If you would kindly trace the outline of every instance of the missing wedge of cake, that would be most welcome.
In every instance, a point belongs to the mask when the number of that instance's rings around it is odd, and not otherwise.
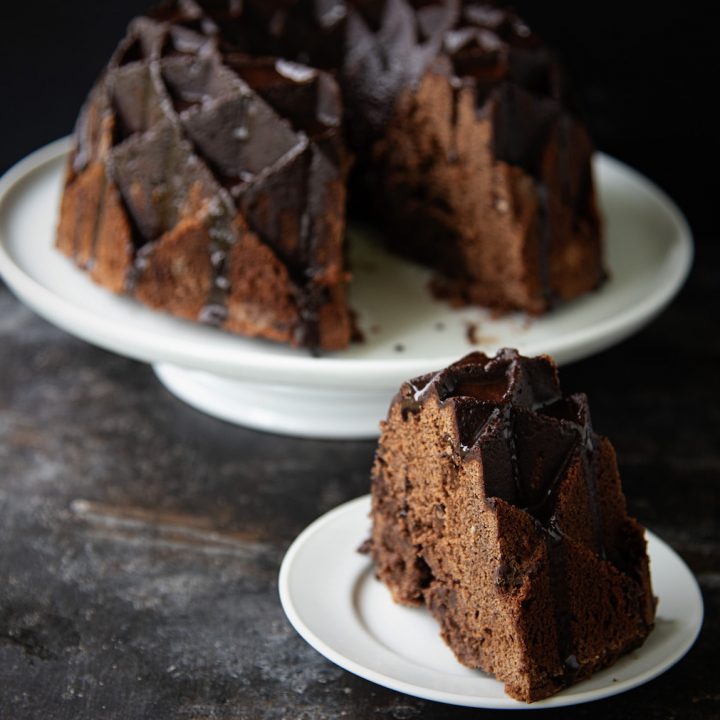
[[[608,439],[593,432],[585,395],[562,395],[556,366],[548,356],[526,358],[506,348],[493,357],[474,352],[445,369],[404,383],[391,405],[378,446],[372,477],[372,536],[370,545],[377,572],[399,604],[425,605],[440,624],[442,636],[462,664],[488,672],[502,681],[509,696],[529,703],[545,698],[605,667],[644,642],[653,626],[655,612],[643,529],[627,512],[613,448]]]

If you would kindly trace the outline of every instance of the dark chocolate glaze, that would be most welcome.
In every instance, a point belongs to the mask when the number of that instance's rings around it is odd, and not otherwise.
[[[541,101],[554,100],[554,113],[562,112],[561,104],[569,103],[565,80],[555,56],[513,11],[488,5],[449,0],[248,0],[238,3],[207,0],[191,1],[167,2],[152,14],[156,20],[171,24],[174,53],[203,47],[203,38],[216,44],[225,58],[254,56],[258,65],[272,62],[269,57],[298,62],[336,73],[342,87],[352,147],[362,147],[383,132],[399,95],[407,88],[416,85],[438,58],[447,58],[450,72],[460,83],[468,82],[476,88],[479,112],[498,87],[502,96],[517,87]],[[498,158],[524,166],[532,165],[535,146],[546,122],[533,107],[497,141]],[[288,94],[283,94],[279,101],[287,102]],[[268,94],[258,90],[272,104]],[[513,112],[501,109],[503,116]]]
[[[468,459],[477,457],[483,464],[487,495],[500,498],[528,512],[546,529],[552,525],[556,494],[567,469],[575,459],[582,459],[590,503],[598,516],[597,490],[592,458],[596,449],[586,398],[580,395],[563,397],[556,368],[550,357],[524,358],[516,350],[502,349],[493,359],[479,352],[472,353],[441,372],[413,380],[405,386],[401,401],[406,412],[418,411],[432,394],[439,403],[451,403],[454,410],[461,453]],[[602,544],[597,542],[598,555],[604,556]]]

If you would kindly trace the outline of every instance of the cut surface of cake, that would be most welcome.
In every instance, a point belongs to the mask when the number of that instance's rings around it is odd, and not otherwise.
[[[525,358],[506,348],[493,358],[475,352],[443,370],[405,383],[392,403],[378,445],[372,479],[372,532],[370,548],[379,578],[388,586],[396,603],[425,606],[440,623],[442,636],[462,664],[486,671],[505,683],[506,693],[527,703],[543,699],[607,666],[643,643],[653,626],[655,612],[643,528],[628,515],[612,444],[593,431],[585,395],[562,395],[556,366],[548,356]]]
[[[176,0],[134,20],[86,102],[77,124],[61,208],[56,245],[101,285],[181,317],[211,323],[229,331],[317,349],[336,350],[348,346],[353,330],[346,295],[349,276],[344,249],[348,207],[376,225],[390,248],[433,269],[436,292],[455,301],[536,314],[598,287],[605,277],[591,169],[592,145],[584,128],[571,113],[560,67],[552,54],[514,13],[488,5],[454,0],[246,0]]]

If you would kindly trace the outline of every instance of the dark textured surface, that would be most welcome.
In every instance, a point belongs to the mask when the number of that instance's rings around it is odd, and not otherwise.
[[[342,501],[367,492],[373,443],[325,443],[279,438],[231,427],[187,409],[161,389],[149,368],[89,346],[44,323],[2,289],[0,303],[0,718],[159,718],[374,718],[383,719],[508,717],[421,701],[378,687],[337,669],[305,644],[286,623],[277,599],[276,572],[286,546],[313,518]],[[720,693],[715,666],[720,635],[720,554],[718,496],[720,485],[720,341],[716,333],[720,261],[710,188],[696,173],[709,152],[711,113],[687,110],[705,100],[691,91],[702,83],[701,63],[718,56],[708,42],[713,23],[703,22],[698,3],[688,3],[650,18],[626,6],[621,23],[605,4],[579,5],[565,16],[531,3],[516,3],[534,26],[570,58],[572,74],[584,80],[583,102],[600,147],[634,164],[670,191],[687,213],[696,233],[698,258],[688,284],[671,308],[638,336],[596,357],[562,369],[563,386],[568,392],[587,391],[596,429],[614,441],[632,513],[678,551],[698,576],[707,608],[701,637],[685,660],[652,683],[612,699],[551,714],[569,718],[720,718]],[[18,5],[16,22],[2,49],[0,86],[10,111],[1,115],[0,168],[70,130],[81,99],[120,36],[125,21],[146,3],[77,3],[47,3],[41,24],[37,4]],[[79,21],[81,29],[69,37],[64,30]]]
[[[161,389],[149,368],[82,343],[43,322],[4,291],[0,296],[0,645],[0,718],[328,718],[347,717],[408,718],[476,717],[478,713],[402,696],[351,676],[326,661],[299,638],[285,621],[277,597],[277,570],[284,551],[296,534],[318,515],[345,500],[367,492],[373,444],[292,440],[235,428],[187,409]],[[717,291],[720,254],[708,251],[676,304],[648,329],[615,349],[561,370],[564,388],[588,391],[595,427],[613,437],[632,512],[680,553],[699,577],[706,605],[706,622],[698,643],[686,659],[655,682],[616,698],[566,711],[557,716],[612,718],[720,717],[720,699],[713,660],[720,637],[720,544],[717,538],[720,416],[716,371],[720,357],[720,341],[707,333],[707,310]]]

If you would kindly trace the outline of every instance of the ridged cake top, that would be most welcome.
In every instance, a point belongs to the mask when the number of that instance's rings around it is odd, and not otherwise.
[[[592,429],[586,396],[579,394],[563,396],[556,366],[549,356],[523,357],[514,349],[503,349],[493,358],[479,352],[472,353],[441,371],[414,379],[403,386],[397,399],[404,413],[419,412],[428,401],[452,408],[457,429],[458,448],[465,460],[481,459],[486,496],[500,498],[526,511],[548,529],[552,529],[556,495],[563,473],[574,460],[585,464],[591,499],[596,496],[592,455],[597,445],[597,437]],[[598,553],[603,554],[602,541],[597,535]]]
[[[179,2],[175,21],[141,17],[132,22],[95,91],[98,100],[115,119],[111,144],[117,146],[153,131],[161,133],[170,127],[192,143],[194,154],[201,159],[220,185],[236,198],[264,173],[272,172],[275,164],[287,163],[306,148],[310,139],[320,145],[336,164],[342,146],[336,131],[340,124],[342,108],[338,87],[329,75],[312,68],[279,58],[256,59],[237,53],[220,52],[221,39],[210,21],[190,21],[192,16],[205,17],[194,3]],[[78,126],[75,171],[81,170],[93,156],[97,139],[88,124],[87,106]],[[145,238],[157,234],[138,208],[132,208]],[[122,172],[122,162],[115,165]]]
[[[131,62],[172,57],[215,57],[236,71],[252,58],[265,58],[265,67],[272,67],[273,57],[278,75],[252,68],[238,74],[298,129],[338,124],[340,111],[337,99],[329,98],[326,76],[313,77],[311,67],[331,72],[342,87],[347,123],[347,135],[354,149],[362,148],[384,130],[402,90],[417,83],[428,69],[448,75],[456,89],[468,84],[475,87],[479,114],[488,106],[500,114],[494,141],[496,157],[533,171],[547,128],[560,112],[560,103],[567,100],[561,73],[554,56],[520,18],[511,11],[488,4],[455,0],[194,0],[177,0],[163,4],[148,16],[134,21],[110,64],[110,70]],[[196,102],[211,99],[226,85],[192,84],[191,93]],[[234,159],[239,137],[218,140]],[[176,109],[185,107],[186,97],[172,93]],[[266,137],[253,144],[250,137],[244,139],[247,146],[268,145]],[[317,88],[310,92],[296,93],[309,82]],[[272,144],[280,152],[284,144],[281,138]],[[502,102],[486,105],[493,96]],[[162,72],[154,79],[164,82]],[[297,94],[305,96],[296,104]]]

